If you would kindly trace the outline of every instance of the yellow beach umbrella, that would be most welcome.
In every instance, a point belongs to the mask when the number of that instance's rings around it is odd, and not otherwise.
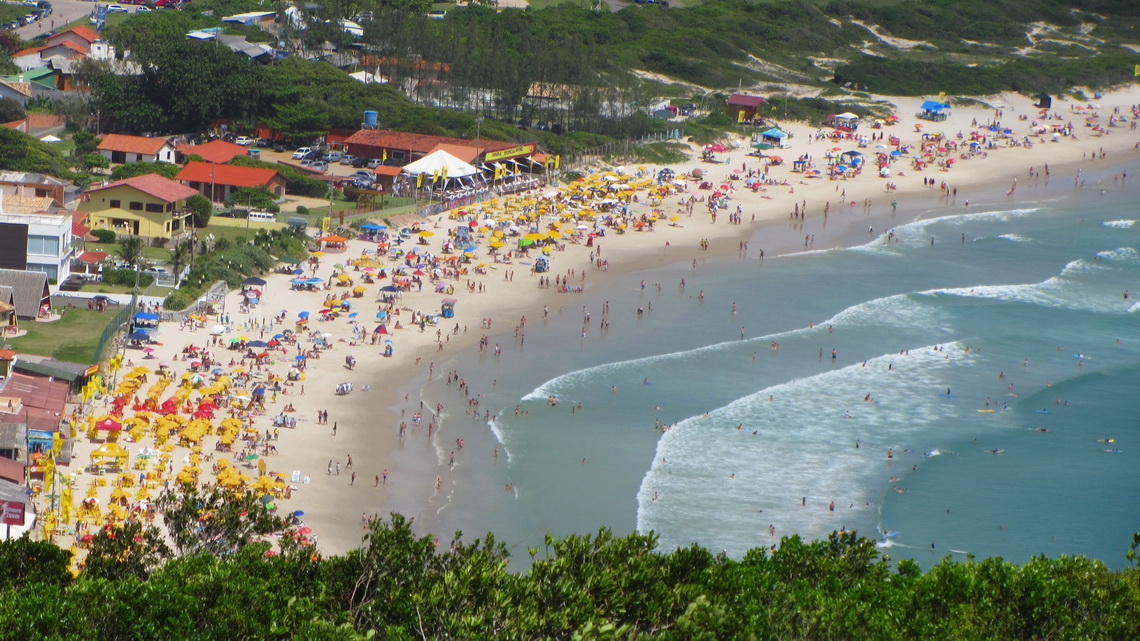
[[[420,236],[429,237],[434,236],[434,232],[428,230],[424,230],[419,232],[418,232]]]
[[[321,257],[325,255],[326,254],[322,251],[315,251],[310,253],[312,256]]]

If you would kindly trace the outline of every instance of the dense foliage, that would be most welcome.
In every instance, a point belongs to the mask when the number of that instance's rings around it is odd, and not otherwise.
[[[613,536],[603,529],[595,536],[548,537],[543,550],[531,549],[531,568],[521,574],[508,570],[506,546],[491,537],[464,543],[458,536],[447,545],[413,533],[410,522],[395,514],[390,521],[374,523],[360,550],[324,559],[292,544],[286,535],[281,553],[268,554],[268,544],[246,541],[221,550],[199,549],[197,541],[228,540],[247,527],[241,519],[216,526],[209,536],[188,538],[185,556],[148,564],[144,551],[168,553],[139,532],[119,539],[117,554],[100,554],[98,577],[89,571],[73,581],[65,569],[67,554],[52,545],[21,540],[0,543],[7,576],[0,584],[0,639],[53,638],[67,641],[139,638],[218,640],[249,639],[567,639],[652,639],[684,641],[738,639],[1133,639],[1140,635],[1140,582],[1136,569],[1116,572],[1085,558],[1036,558],[1020,566],[997,559],[956,563],[947,558],[924,574],[910,561],[892,565],[877,554],[874,543],[847,532],[814,543],[786,537],[775,552],[759,548],[736,561],[695,546],[663,553],[653,535]],[[180,502],[184,524],[196,523],[200,497]],[[215,505],[211,513],[226,512],[224,505]]]
[[[63,156],[48,143],[43,142],[25,133],[5,127],[0,127],[0,166],[6,170],[42,173],[55,176],[68,177],[72,175]]]

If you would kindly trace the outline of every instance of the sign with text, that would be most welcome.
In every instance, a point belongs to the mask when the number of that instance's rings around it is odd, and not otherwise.
[[[0,524],[22,526],[25,524],[25,504],[21,502],[11,501],[0,501]]]
[[[488,162],[505,159],[532,153],[536,150],[536,143],[529,143],[518,147],[485,153],[485,161]]]

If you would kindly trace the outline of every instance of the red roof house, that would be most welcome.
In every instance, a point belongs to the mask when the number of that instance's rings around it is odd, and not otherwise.
[[[97,148],[100,154],[113,163],[148,162],[175,162],[175,148],[167,138],[154,138],[121,134],[107,134],[100,143]]]
[[[243,187],[264,187],[279,198],[285,196],[285,179],[275,170],[266,168],[250,167],[193,161],[185,166],[175,178],[209,198],[214,202],[224,202],[230,199],[236,190]]]
[[[235,157],[241,155],[249,155],[246,147],[222,140],[215,140],[204,144],[179,147],[179,153],[185,156],[196,155],[210,163],[223,164],[229,162]]]

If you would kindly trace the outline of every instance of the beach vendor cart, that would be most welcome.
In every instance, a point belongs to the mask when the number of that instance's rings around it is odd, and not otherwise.
[[[455,313],[454,308],[457,301],[456,299],[449,298],[443,300],[441,304],[441,316],[444,318],[453,318]]]

